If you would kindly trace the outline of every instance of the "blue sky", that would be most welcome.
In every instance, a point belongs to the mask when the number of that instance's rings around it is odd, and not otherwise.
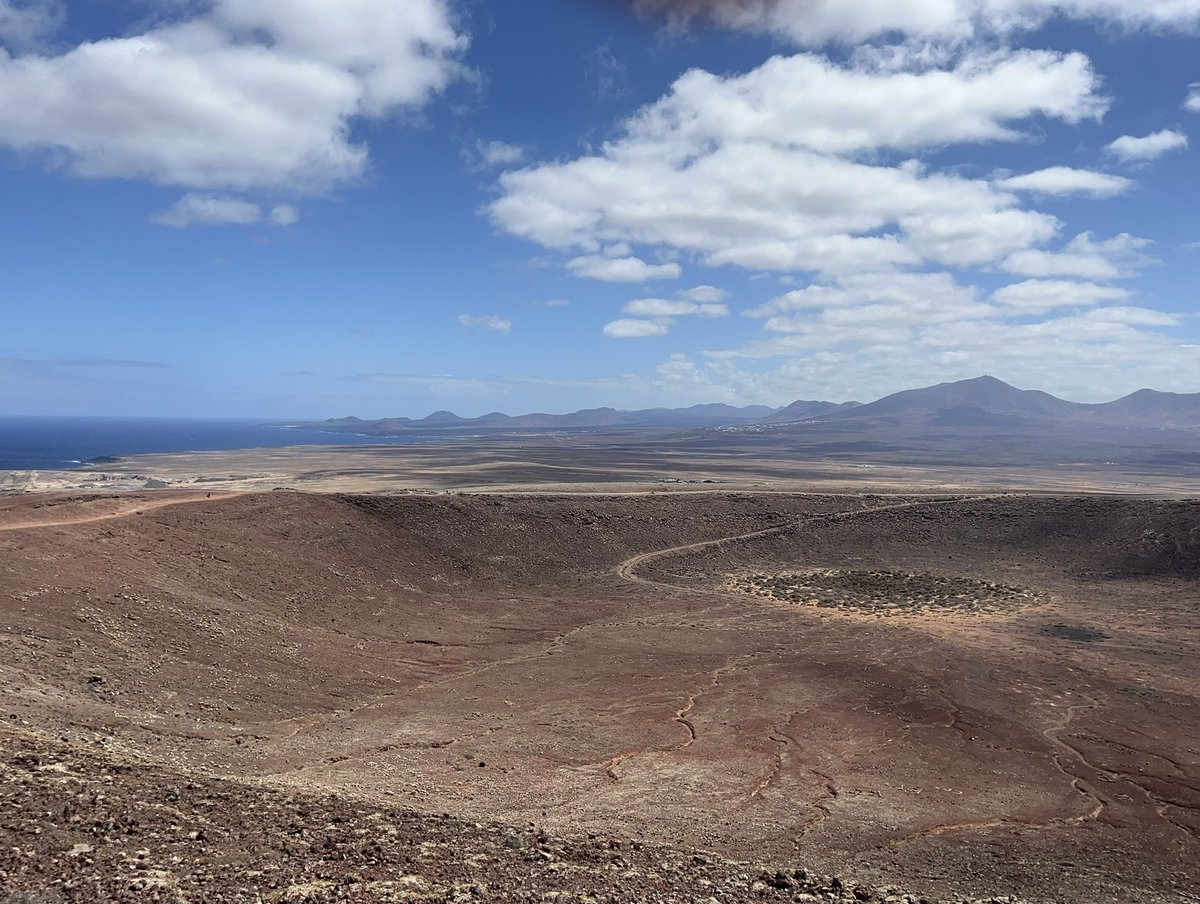
[[[96,414],[296,417],[418,415],[443,407],[467,414],[725,402],[782,405],[800,397],[845,400],[984,373],[1088,402],[1143,388],[1200,392],[1200,229],[1196,142],[1200,140],[1200,0],[912,0],[854,4],[832,0],[749,0],[743,3],[594,0],[0,0],[0,414]]]

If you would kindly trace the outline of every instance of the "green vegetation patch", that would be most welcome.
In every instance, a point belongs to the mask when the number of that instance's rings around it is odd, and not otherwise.
[[[928,613],[978,615],[998,615],[1046,603],[1045,595],[1029,588],[972,578],[893,570],[812,569],[778,574],[749,574],[733,578],[732,590],[790,603],[844,611],[866,612],[882,616],[900,616]]]

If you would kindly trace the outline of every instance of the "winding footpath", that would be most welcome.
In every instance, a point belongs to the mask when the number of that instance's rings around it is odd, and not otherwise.
[[[0,521],[0,532],[70,526],[116,520],[144,514],[149,511],[178,506],[220,501],[246,495],[242,492],[224,492],[218,493],[189,495],[184,497],[175,497],[150,501],[140,499],[128,500],[128,505],[122,509],[97,514],[72,516],[42,520],[11,522]],[[0,511],[1,520],[5,513]],[[65,505],[74,503],[59,503]]]
[[[615,568],[619,577],[635,583],[676,591],[681,589],[677,585],[644,577],[637,573],[640,568],[650,563],[674,556],[769,536],[820,524],[829,524],[884,512],[957,505],[999,498],[1007,494],[987,494],[914,501],[824,514],[796,519],[747,533],[641,553],[626,559]],[[1064,767],[1064,758],[1076,760],[1081,766],[1101,774],[1113,774],[1089,762],[1080,750],[1064,741],[1059,735],[1068,730],[1077,712],[1095,707],[1094,701],[1088,704],[1071,706],[1062,722],[1046,729],[1042,734],[1052,749],[1050,755],[1055,765],[1070,782],[1072,788],[1090,803],[1088,812],[1072,817],[1061,817],[1042,822],[1028,821],[1004,817],[983,821],[943,824],[910,833],[894,840],[891,844],[900,844],[919,838],[959,831],[976,831],[1009,825],[1040,829],[1091,822],[1099,818],[1105,809],[1106,801],[1085,781]],[[788,741],[772,731],[771,741],[782,746],[774,754],[772,767],[751,792],[751,798],[756,798],[769,788],[782,769],[782,756]],[[611,769],[635,753],[625,753],[612,760],[606,769],[611,779],[618,779]],[[692,736],[685,747],[698,740],[694,726],[689,720],[684,724]],[[694,708],[697,695],[693,695],[680,717]],[[1160,809],[1160,815],[1179,828],[1188,830],[1169,817]],[[829,817],[828,808],[817,805],[824,812],[817,822]],[[832,797],[838,796],[831,782],[828,787]],[[1143,786],[1136,785],[1146,793],[1151,794]]]
[[[638,569],[650,562],[682,554],[782,533],[790,529],[800,529],[817,524],[838,522],[876,513],[955,505],[1001,498],[1003,494],[961,496],[922,500],[829,513],[796,519],[790,519],[784,523],[746,533],[672,547],[638,554],[620,563],[616,568],[616,573],[623,579],[644,585],[675,589],[680,588],[668,583],[644,578],[637,574]]]
[[[636,584],[675,591],[681,589],[672,584],[643,577],[636,572],[647,563],[673,556],[777,534],[817,524],[829,524],[873,513],[952,505],[998,498],[999,494],[915,500],[909,502],[829,513],[795,519],[750,532],[636,554],[617,565],[614,570],[620,578]],[[720,674],[734,667],[726,664],[709,675],[710,685],[689,695],[685,703],[671,720],[687,731],[688,737],[684,742],[669,748],[651,748],[620,752],[602,765],[604,773],[611,781],[620,781],[615,769],[630,758],[653,752],[677,752],[691,747],[698,739],[697,729],[689,717],[701,696],[719,684]],[[783,767],[781,749],[774,757],[773,766],[767,778],[759,782],[750,795],[753,800],[769,787]],[[781,743],[780,739],[772,736],[772,742]],[[835,798],[837,793],[829,786]],[[711,591],[723,595],[724,591]]]

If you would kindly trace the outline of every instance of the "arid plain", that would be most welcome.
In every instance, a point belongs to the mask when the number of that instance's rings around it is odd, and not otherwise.
[[[362,805],[538,828],[561,838],[616,838],[762,863],[767,872],[801,866],[871,888],[893,884],[930,897],[1017,895],[1032,901],[1187,901],[1200,885],[1200,623],[1200,503],[1187,498],[1187,474],[1091,469],[922,468],[654,452],[640,446],[565,453],[558,441],[520,441],[464,446],[222,453],[130,459],[90,475],[23,475],[21,487],[52,491],[0,498],[0,664],[6,755],[34,742],[105,758],[293,794],[337,792]],[[38,831],[66,850],[90,837],[57,815]],[[13,816],[0,829],[18,847],[36,842]],[[742,900],[715,884],[694,899]]]

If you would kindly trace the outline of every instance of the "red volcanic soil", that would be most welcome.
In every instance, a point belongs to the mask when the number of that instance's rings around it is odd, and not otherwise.
[[[1016,893],[1031,900],[1175,901],[1200,886],[1200,683],[1194,665],[1199,648],[1200,503],[1063,497],[924,498],[752,495],[334,497],[281,493],[204,498],[204,494],[0,499],[0,684],[7,753],[26,743],[86,777],[99,761],[151,763],[172,775],[235,780],[221,794],[337,794],[348,821],[388,807],[538,827],[554,835],[601,834],[743,858],[852,877],[871,886],[895,883],[928,895]],[[964,606],[891,612],[875,599],[890,574],[904,585],[1027,587],[1038,603],[989,612]],[[736,592],[738,577],[816,571],[840,574],[847,605],[838,609]],[[0,848],[20,847],[23,822],[0,820]],[[130,787],[161,773],[135,769],[117,782]]]

